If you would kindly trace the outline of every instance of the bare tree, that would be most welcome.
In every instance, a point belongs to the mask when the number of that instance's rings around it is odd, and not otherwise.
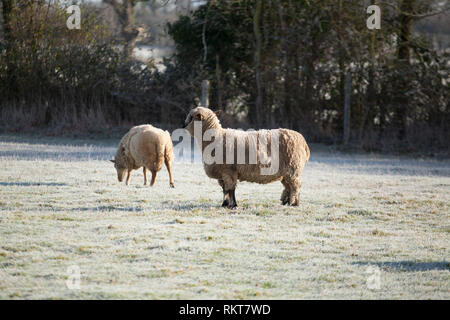
[[[259,127],[262,123],[263,99],[263,86],[261,66],[262,44],[261,26],[262,12],[262,0],[257,0],[253,20],[253,24],[255,40],[255,50],[254,54],[255,72],[257,91],[257,95],[255,103],[256,115],[256,122]]]
[[[7,81],[9,92],[13,91],[15,86],[14,71],[14,64],[10,62],[12,61],[11,57],[10,49],[12,45],[13,39],[11,22],[13,10],[15,4],[15,0],[2,0],[3,27],[4,38],[5,42],[6,55],[8,64],[7,71]]]
[[[401,93],[396,99],[397,109],[395,121],[398,131],[398,138],[402,140],[406,137],[407,117],[407,112],[406,108],[409,104],[407,92],[409,90],[410,84],[405,75],[410,71],[412,44],[411,46],[412,29],[413,23],[421,19],[450,11],[450,7],[447,1],[443,2],[439,9],[433,9],[433,5],[436,1],[399,0],[397,6],[391,3],[387,4],[395,9],[397,13],[397,27],[396,31],[398,40],[397,57],[396,61],[398,70],[402,73],[398,80],[398,82]]]
[[[131,58],[134,49],[139,36],[143,33],[144,29],[141,27],[135,25],[135,7],[138,2],[145,2],[156,1],[154,0],[103,0],[103,2],[112,6],[114,10],[118,17],[121,27],[121,33],[125,41],[124,50],[125,55]],[[167,4],[168,0],[164,3]]]

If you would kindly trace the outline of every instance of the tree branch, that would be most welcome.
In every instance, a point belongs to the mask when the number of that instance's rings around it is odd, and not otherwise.
[[[153,2],[153,3],[157,1],[155,0],[132,0],[132,2],[133,6],[137,4],[139,2]],[[165,2],[161,5],[162,7],[166,5],[171,1],[169,0],[165,0]]]
[[[206,33],[206,28],[208,20],[208,16],[209,12],[210,4],[209,4],[206,10],[205,18],[203,23],[202,32],[202,42],[204,49],[204,54],[203,61],[206,65],[207,57],[207,52]]]
[[[116,1],[118,0],[103,0],[104,3],[111,5],[116,13],[120,16],[124,10],[124,6],[121,4]]]
[[[411,17],[416,19],[420,19],[429,17],[441,14],[450,11],[450,6],[447,6],[440,10],[433,11],[419,14],[417,13],[410,12],[406,12],[402,10],[397,5],[387,2],[384,1],[380,2],[380,5],[385,5],[390,7],[394,9],[399,13],[404,15],[405,16]]]

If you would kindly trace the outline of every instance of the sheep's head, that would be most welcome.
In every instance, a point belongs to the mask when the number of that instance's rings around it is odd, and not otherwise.
[[[202,107],[197,107],[192,109],[187,116],[184,124],[184,128],[194,137],[194,121],[198,121],[202,122],[202,131],[211,128],[220,128],[220,123],[217,116],[219,112],[215,112],[210,109]]]
[[[116,154],[116,155],[115,159],[111,160],[110,161],[115,164],[114,165],[115,168],[117,172],[118,182],[122,182],[128,169],[126,164],[124,160],[125,158],[125,151],[124,147],[121,146]]]

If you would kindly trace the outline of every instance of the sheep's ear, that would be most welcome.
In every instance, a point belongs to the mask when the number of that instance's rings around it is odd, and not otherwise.
[[[109,160],[110,162],[115,163],[115,162],[114,158],[113,160]]]
[[[222,110],[218,110],[214,112],[217,117],[221,115],[222,114]]]

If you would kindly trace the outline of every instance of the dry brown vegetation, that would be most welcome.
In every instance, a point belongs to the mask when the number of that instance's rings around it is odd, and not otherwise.
[[[159,22],[169,43],[173,42],[177,50],[156,68],[153,60],[144,63],[135,61],[119,49],[125,46],[130,51],[124,32],[140,28],[145,22],[146,12],[161,10],[154,2],[131,6],[137,19],[120,28],[121,14],[115,14],[110,5],[95,6],[86,4],[82,7],[83,18],[80,30],[69,30],[64,26],[68,15],[55,1],[2,0],[0,72],[0,130],[17,132],[43,130],[56,134],[80,134],[100,128],[104,131],[119,126],[147,122],[169,129],[180,126],[186,113],[199,102],[201,80],[209,79],[211,83],[210,101],[213,109],[224,109],[228,127],[264,128],[285,127],[302,132],[308,141],[336,144],[343,142],[345,92],[349,93],[348,145],[366,150],[404,152],[425,150],[429,154],[438,152],[449,153],[449,130],[448,89],[449,77],[448,50],[430,36],[432,22],[437,25],[448,16],[448,4],[435,0],[396,0],[388,4],[380,2],[383,13],[381,30],[368,30],[365,25],[367,16],[365,10],[370,1],[251,1],[205,1],[204,5],[192,7],[192,12],[183,9],[170,14],[169,26],[160,15]],[[436,11],[442,13],[428,19],[423,18]],[[445,29],[435,34],[444,37]],[[346,91],[346,77],[351,77]],[[153,41],[151,36],[145,39],[146,43]]]
[[[312,298],[383,299],[450,299],[450,162],[375,155],[345,155],[319,145],[311,145],[312,156],[303,174],[302,199],[300,207],[286,207],[279,204],[281,183],[259,185],[257,193],[254,184],[240,182],[238,189],[240,207],[233,211],[221,208],[222,193],[216,181],[206,177],[201,163],[190,163],[178,158],[173,167],[179,185],[169,190],[167,173],[163,169],[154,188],[143,186],[140,172],[128,187],[118,182],[115,171],[108,160],[116,150],[116,142],[87,141],[56,138],[48,139],[25,138],[18,136],[0,136],[0,299],[144,299],[308,299]],[[68,267],[78,265],[81,272],[81,290],[70,290],[65,283],[69,275]],[[380,271],[380,289],[368,289],[367,282],[374,267]]]

